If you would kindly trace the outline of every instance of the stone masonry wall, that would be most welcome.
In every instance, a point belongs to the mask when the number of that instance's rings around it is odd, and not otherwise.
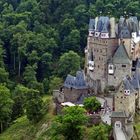
[[[65,86],[64,91],[64,102],[73,102],[73,103],[77,102],[80,97],[80,96],[84,94],[86,97],[88,94],[88,89],[81,89],[67,88]]]
[[[101,87],[102,92],[107,84],[107,79],[108,67],[107,63],[108,65],[108,59],[110,59],[114,53],[116,49],[118,46],[118,40],[116,39],[103,39],[92,37],[93,38],[88,38],[88,50],[90,51],[89,54],[92,52],[94,57],[94,71],[89,71],[87,67],[87,74],[89,78],[86,79],[89,79],[90,85],[92,85],[92,80],[93,82],[94,83],[98,83],[96,84],[95,85],[95,86],[97,85]],[[100,86],[98,84],[99,83],[98,81],[100,80],[101,85]],[[97,87],[95,87],[95,88],[99,88]]]
[[[108,73],[108,85],[112,85],[116,87],[120,84],[124,77],[128,75],[131,76],[131,64],[114,64],[114,69],[115,67],[114,74],[113,75],[109,75]],[[124,65],[127,67],[122,66]]]
[[[123,90],[119,90],[119,91],[115,97],[115,111],[124,111],[124,110],[128,113],[134,113],[135,111],[135,94],[134,93],[128,96],[127,97],[124,93],[124,90],[122,89]]]

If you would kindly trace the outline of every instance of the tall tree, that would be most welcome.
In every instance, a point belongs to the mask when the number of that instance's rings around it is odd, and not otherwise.
[[[6,87],[4,85],[0,85],[0,132],[1,132],[5,129],[3,128],[8,126],[11,119],[12,110],[13,100],[11,99],[10,90]]]
[[[14,101],[13,107],[12,110],[13,110],[12,113],[12,118],[13,120],[23,115],[24,113],[25,99],[25,98],[29,91],[30,90],[22,85],[17,85],[14,90],[12,94],[12,98]]]
[[[93,111],[97,112],[96,111],[101,108],[101,103],[95,98],[97,97],[88,97],[90,98],[85,98],[84,101],[84,108],[90,112],[92,113]]]
[[[39,121],[43,116],[44,112],[43,114],[43,102],[39,94],[39,91],[31,89],[30,89],[28,93],[26,95],[26,104],[25,106],[27,118],[32,122],[35,123]]]
[[[93,139],[100,140],[108,140],[109,138],[110,127],[103,124],[102,124],[95,126],[96,125],[93,126],[90,132],[89,136],[89,140],[95,140]]]
[[[59,116],[57,120],[58,124],[56,124],[57,126],[56,130],[55,135],[52,135],[52,138],[56,136],[56,134],[61,135],[59,134],[63,135],[65,140],[82,140],[83,138],[83,130],[84,130],[82,126],[86,124],[87,120],[87,118],[85,114],[85,110],[83,108],[77,106],[73,107],[64,108],[63,112],[64,111],[62,116]]]
[[[81,69],[80,68],[80,56],[76,53],[72,51],[67,52],[69,53],[65,53],[60,57],[59,64],[58,72],[60,76],[61,77],[66,78],[67,74],[71,74],[75,75],[77,70]]]

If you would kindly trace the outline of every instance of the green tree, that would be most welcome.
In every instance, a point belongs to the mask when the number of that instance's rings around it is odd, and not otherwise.
[[[25,98],[27,93],[29,92],[29,89],[25,87],[22,85],[17,85],[14,90],[12,94],[12,98],[14,101],[13,107],[12,111],[13,109],[12,114],[12,118],[13,120],[23,115],[24,113]]]
[[[39,94],[39,91],[31,89],[29,89],[29,91],[26,95],[26,102],[25,106],[27,118],[30,119],[28,120],[34,123],[38,122],[42,118],[44,113],[43,110],[43,102]]]
[[[63,82],[61,78],[57,77],[53,77],[50,79],[49,88],[49,93],[52,94],[53,90],[61,88],[60,87],[60,85],[61,87]]]
[[[41,94],[45,93],[44,92],[44,90],[43,83],[39,83],[36,78],[36,71],[35,71],[37,67],[36,62],[33,66],[29,65],[27,65],[23,74],[24,78],[24,82],[27,87],[30,88],[38,90],[40,93]]]
[[[111,129],[110,127],[103,124],[100,124],[96,126],[94,125],[91,130],[89,136],[89,140],[108,140],[109,138],[109,133]]]
[[[97,111],[99,108],[100,110],[101,104],[96,98],[97,97],[88,97],[90,98],[85,98],[84,103],[84,108],[90,112],[92,113],[93,111]]]
[[[0,85],[0,131],[1,133],[4,129],[4,125],[5,126],[7,127],[9,124],[11,118],[12,110],[13,100],[11,98],[10,90],[6,87],[4,85]]]
[[[80,52],[80,32],[77,30],[72,30],[69,35],[64,38],[63,45],[65,51],[67,51],[72,50],[76,52]]]
[[[60,135],[60,134],[63,135],[65,140],[82,140],[83,138],[83,132],[84,128],[83,125],[85,125],[87,121],[87,116],[85,114],[85,110],[83,108],[76,106],[72,107],[70,107],[64,108],[63,113],[63,115],[58,117],[57,122],[59,124],[55,124],[57,125],[56,130],[56,134],[55,132],[53,136],[54,138],[57,134]]]
[[[35,67],[28,65],[27,65],[25,69],[25,71],[23,75],[24,75],[24,77],[25,85],[30,88],[31,88],[32,84],[32,82],[36,81],[36,73],[35,68],[36,70],[36,65],[33,66]]]
[[[39,59],[38,54],[36,50],[32,50],[32,51],[28,56],[28,60],[30,65],[32,66],[37,63],[38,63]]]
[[[2,47],[2,43],[0,40],[0,83],[7,83],[8,81],[8,77],[9,75],[5,68],[4,59],[5,56],[6,58],[6,54],[3,48]]]
[[[91,4],[89,8],[89,11],[88,12],[90,17],[92,18],[96,17],[96,6],[93,4]]]
[[[95,4],[97,12],[99,13],[101,10],[103,13],[104,8],[104,4],[102,0],[97,0]]]
[[[75,19],[66,19],[68,18],[64,19],[62,23],[61,22],[60,31],[60,35],[62,36],[60,36],[63,41],[64,37],[68,35],[71,31],[72,30],[76,28],[75,24],[76,26]]]
[[[60,57],[59,64],[58,73],[60,77],[66,78],[67,74],[70,74],[75,75],[76,71],[79,70],[80,66],[80,56],[76,53],[72,51],[67,52],[69,53],[65,53]]]

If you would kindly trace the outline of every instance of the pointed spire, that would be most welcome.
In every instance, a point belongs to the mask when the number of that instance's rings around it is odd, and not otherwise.
[[[120,45],[116,51],[113,57],[113,63],[127,64],[130,64],[131,62],[128,55],[123,42],[121,39],[121,44]]]

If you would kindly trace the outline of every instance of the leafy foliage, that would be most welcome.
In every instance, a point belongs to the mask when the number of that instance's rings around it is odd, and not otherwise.
[[[80,58],[78,54],[72,51],[67,52],[69,53],[65,53],[60,57],[59,64],[59,68],[58,70],[60,77],[66,78],[67,74],[72,74],[73,76],[80,67]]]
[[[39,92],[35,90],[30,89],[26,95],[26,102],[25,106],[27,118],[31,121],[35,123],[39,121],[43,116],[43,102],[40,96],[39,97]]]
[[[82,108],[77,106],[72,107],[64,108],[63,113],[64,113],[63,116],[58,116],[57,121],[57,123],[55,124],[57,127],[52,129],[55,129],[54,133],[53,131],[52,139],[58,136],[64,136],[64,139],[67,140],[81,140],[83,136],[83,132],[84,128],[83,125],[87,122],[87,118],[85,112],[86,111]]]
[[[1,15],[0,22],[0,84],[2,84],[1,89],[6,88],[5,92],[7,92],[6,97],[2,94],[1,98],[7,98],[8,103],[6,107],[8,112],[4,115],[2,115],[6,117],[5,123],[4,120],[2,126],[7,126],[7,122],[11,119],[11,107],[12,109],[12,119],[15,119],[23,114],[25,114],[25,110],[27,109],[28,118],[33,121],[37,120],[38,121],[42,113],[40,112],[37,116],[35,120],[32,120],[33,115],[32,114],[36,109],[38,110],[42,108],[42,101],[40,100],[41,96],[45,93],[52,92],[53,89],[58,87],[62,82],[61,78],[64,80],[67,74],[73,74],[83,66],[82,62],[83,62],[84,49],[86,45],[87,36],[88,28],[88,22],[89,18],[95,18],[95,16],[104,15],[114,16],[114,17],[118,18],[124,14],[125,10],[128,15],[136,15],[140,19],[140,4],[138,0],[132,0],[134,1],[126,0],[103,0],[105,1],[99,0],[0,0],[0,11]],[[34,99],[29,98],[27,104],[29,108],[24,109],[24,104],[23,102],[25,98],[25,92],[28,92],[30,90],[34,90],[39,92],[37,96],[31,95]],[[14,106],[12,102],[11,96],[14,101]],[[32,105],[30,106],[30,99]],[[38,97],[38,99],[34,97]],[[32,108],[29,107],[33,106]]]
[[[13,101],[10,96],[10,92],[9,89],[2,85],[0,85],[0,115],[1,113],[0,118],[0,123],[1,127],[0,128],[0,132],[2,132],[4,130],[5,126],[8,126],[8,122],[9,124],[11,118],[10,118],[12,113],[12,109]]]
[[[84,103],[84,105],[85,109],[92,113],[94,110],[96,112],[99,108],[100,110],[101,104],[96,98],[97,97],[88,97],[90,98],[85,98]]]
[[[111,127],[108,126],[103,124],[101,124],[97,126],[94,125],[91,130],[89,136],[90,134],[90,136],[89,140],[95,140],[93,139],[100,140],[108,140],[109,138],[109,134]]]
[[[49,84],[49,93],[53,94],[52,93],[54,89],[59,89],[60,87],[61,85],[62,87],[62,82],[63,82],[61,78],[57,77],[52,77]]]

